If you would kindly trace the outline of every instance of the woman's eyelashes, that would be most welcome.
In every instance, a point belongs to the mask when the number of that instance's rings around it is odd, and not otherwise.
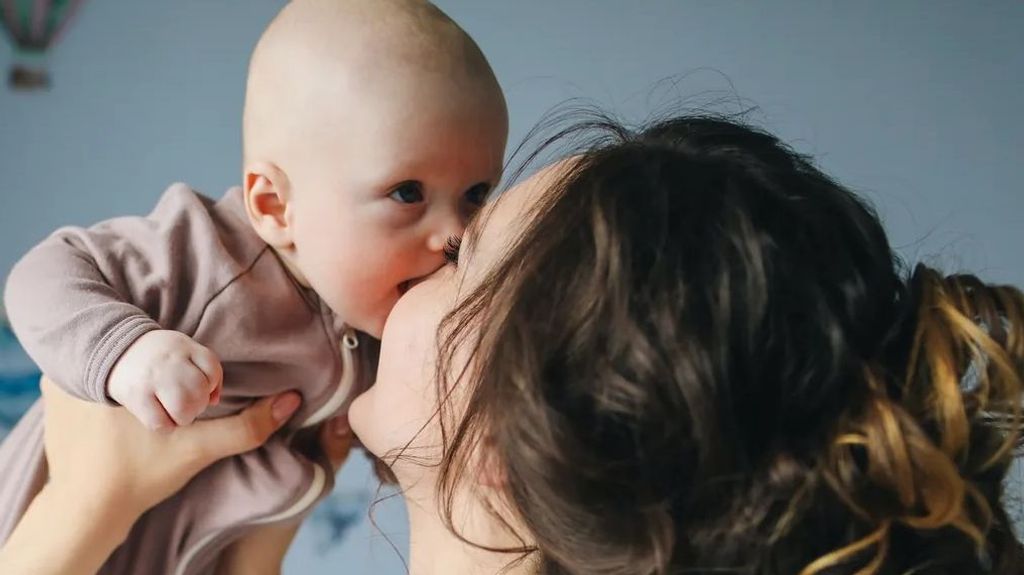
[[[457,265],[462,241],[461,236],[450,236],[447,241],[444,247],[443,252],[446,262],[452,265]]]
[[[390,198],[402,204],[412,204],[422,202],[424,198],[423,191],[423,187],[421,183],[416,181],[409,181],[399,184],[389,195]]]

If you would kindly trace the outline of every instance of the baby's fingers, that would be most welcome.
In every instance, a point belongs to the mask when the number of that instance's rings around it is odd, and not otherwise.
[[[162,404],[156,396],[152,394],[144,394],[146,395],[133,402],[125,406],[144,426],[153,431],[164,433],[169,432],[176,427],[176,423],[170,416]]]
[[[211,350],[197,343],[193,342],[192,348],[190,352],[190,360],[205,376],[207,386],[206,391],[210,404],[214,404],[219,403],[223,382],[223,368],[218,356]]]
[[[157,391],[157,396],[164,408],[177,425],[182,426],[190,425],[209,405],[210,399],[206,377],[201,371],[189,362],[182,370],[173,377],[162,382]]]

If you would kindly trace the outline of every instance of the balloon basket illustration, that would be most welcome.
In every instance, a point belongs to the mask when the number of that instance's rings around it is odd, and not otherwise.
[[[8,84],[12,89],[24,91],[45,90],[50,88],[50,78],[45,53],[16,53],[15,62],[11,65],[8,77]]]
[[[8,85],[12,90],[27,91],[36,91],[50,89],[51,81],[47,63],[50,50],[56,45],[75,17],[85,0],[0,0],[0,26],[14,47],[15,57],[8,74]]]

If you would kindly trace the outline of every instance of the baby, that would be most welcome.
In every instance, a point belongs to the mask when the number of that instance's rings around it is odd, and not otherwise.
[[[42,370],[70,393],[89,400],[123,405],[148,427],[159,431],[237,412],[255,398],[296,388],[305,399],[290,428],[254,452],[225,460],[204,471],[183,490],[142,517],[102,573],[209,573],[221,551],[250,527],[299,517],[332,488],[328,463],[299,454],[291,440],[298,429],[311,427],[346,409],[350,398],[373,380],[376,345],[386,317],[404,290],[442,266],[449,241],[458,237],[500,177],[507,133],[506,104],[489,64],[469,36],[429,2],[412,0],[295,0],[284,8],[260,39],[251,59],[244,112],[244,164],[242,185],[215,202],[180,184],[170,187],[148,218],[117,218],[86,229],[63,228],[28,253],[14,268],[5,291],[6,305],[15,333]],[[46,479],[40,404],[35,405],[0,447],[0,544]]]

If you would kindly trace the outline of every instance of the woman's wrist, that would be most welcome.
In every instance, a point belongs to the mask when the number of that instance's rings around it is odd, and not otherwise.
[[[87,493],[73,485],[65,485],[51,481],[43,489],[40,495],[47,494],[53,505],[62,510],[68,517],[91,518],[90,524],[104,526],[103,532],[120,545],[127,536],[132,526],[146,510],[125,495],[105,491],[98,493]]]
[[[6,574],[65,575],[95,573],[117,547],[123,542],[139,514],[114,501],[88,497],[80,491],[51,483],[46,485],[34,499],[0,553],[0,571]]]

